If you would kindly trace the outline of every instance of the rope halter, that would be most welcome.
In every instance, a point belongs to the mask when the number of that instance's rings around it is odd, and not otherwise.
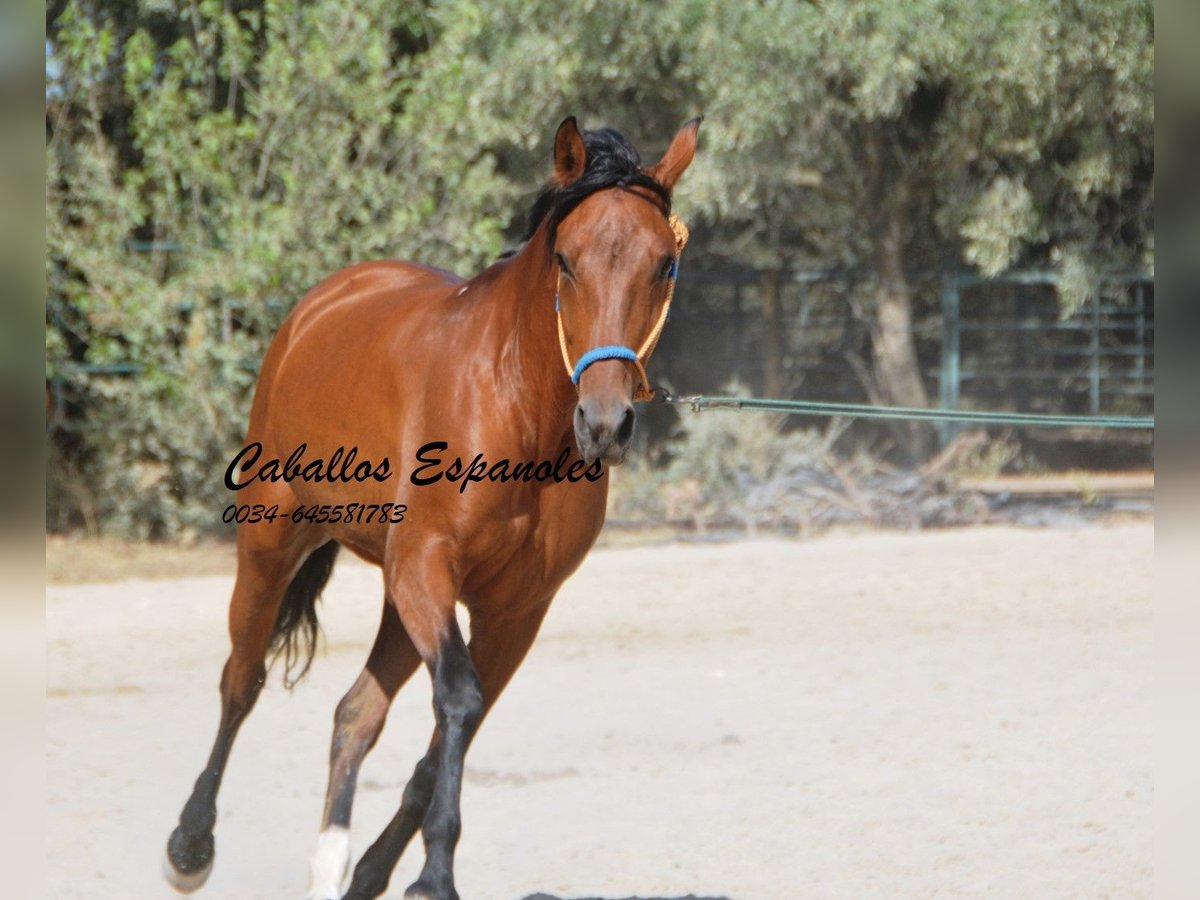
[[[679,257],[688,239],[688,228],[674,213],[669,216],[669,224],[675,237],[676,251],[669,273],[666,299],[661,312],[652,330],[637,350],[621,345],[609,345],[593,348],[584,353],[575,364],[571,363],[561,314],[560,303],[561,269],[556,283],[555,304],[559,342],[565,369],[573,384],[577,386],[585,370],[593,364],[605,359],[622,359],[632,362],[642,382],[634,394],[634,401],[650,401],[655,394],[649,383],[645,365],[655,348],[668,319],[677,278]]]

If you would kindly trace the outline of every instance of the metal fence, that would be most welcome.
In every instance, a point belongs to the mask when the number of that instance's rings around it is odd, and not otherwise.
[[[992,409],[1037,413],[1150,415],[1154,407],[1154,287],[1151,274],[1140,272],[1111,273],[1096,281],[1086,302],[1066,316],[1056,292],[1061,276],[1047,271],[1013,271],[991,278],[961,271],[912,274],[915,344],[929,394],[943,409]],[[656,373],[684,392],[721,392],[734,380],[760,396],[766,387],[765,272],[728,268],[681,271],[677,311],[655,360]],[[864,375],[869,366],[869,273],[836,271],[781,272],[776,276],[780,297],[778,323],[782,336],[783,395],[790,398],[851,402],[869,400]],[[954,425],[942,427],[943,440],[954,434]]]
[[[977,393],[984,384],[1012,398],[1019,412],[1049,400],[1076,408],[1083,406],[1092,416],[1129,406],[1123,398],[1153,405],[1153,282],[1143,273],[1114,274],[1095,285],[1086,303],[1071,316],[1060,317],[1054,289],[1059,276],[1044,272],[1014,272],[993,280],[967,274],[945,275],[941,283],[942,350],[939,371],[939,398],[945,408],[957,409],[964,391]],[[995,289],[1011,289],[996,309]],[[964,354],[973,362],[963,366]]]

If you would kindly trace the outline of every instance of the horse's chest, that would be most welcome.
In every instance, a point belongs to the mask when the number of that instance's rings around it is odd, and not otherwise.
[[[533,506],[506,519],[494,520],[483,532],[491,532],[490,539],[481,533],[475,562],[464,587],[469,595],[484,597],[490,593],[508,594],[519,593],[534,598],[549,598],[580,564],[594,543],[603,523],[608,484],[606,477],[602,482],[590,485],[559,485],[542,491]]]

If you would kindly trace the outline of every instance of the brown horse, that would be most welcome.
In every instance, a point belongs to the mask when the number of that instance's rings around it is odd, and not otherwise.
[[[212,870],[216,796],[234,736],[261,691],[271,650],[306,671],[317,632],[315,605],[340,544],[383,569],[383,618],[365,669],[335,710],[328,791],[309,897],[339,898],[350,860],[348,832],[357,772],[379,734],[395,693],[422,662],[432,676],[435,726],[427,754],[416,766],[395,817],[357,863],[345,898],[381,895],[404,847],[421,827],[426,851],[425,867],[405,897],[456,899],[451,865],[460,829],[459,802],[465,753],[477,727],[524,658],[556,593],[595,542],[605,516],[608,477],[602,465],[622,462],[634,431],[633,399],[644,397],[644,362],[665,318],[681,243],[669,221],[671,190],[694,156],[699,118],[682,127],[657,165],[642,169],[637,151],[615,130],[583,131],[568,117],[555,136],[553,176],[534,203],[528,236],[520,251],[467,280],[404,261],[365,263],[337,273],[305,295],[284,323],[266,354],[251,413],[246,447],[226,476],[238,493],[237,575],[228,616],[232,647],[220,683],[222,709],[215,745],[168,842],[166,876],[179,890],[196,890]],[[458,601],[470,611],[469,645],[455,622]]]

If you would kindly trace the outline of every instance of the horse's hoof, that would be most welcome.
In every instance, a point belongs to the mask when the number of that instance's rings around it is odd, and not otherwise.
[[[447,891],[440,891],[422,881],[418,880],[407,889],[404,896],[405,900],[459,900],[459,894],[452,888]]]
[[[213,866],[211,859],[202,869],[192,873],[184,873],[177,869],[171,861],[169,854],[166,854],[163,861],[163,873],[165,878],[174,890],[180,893],[189,894],[194,892],[204,885],[211,873]]]
[[[211,833],[189,838],[178,826],[171,834],[163,863],[163,874],[169,884],[179,893],[192,893],[204,885],[212,871],[215,852],[215,843]]]

